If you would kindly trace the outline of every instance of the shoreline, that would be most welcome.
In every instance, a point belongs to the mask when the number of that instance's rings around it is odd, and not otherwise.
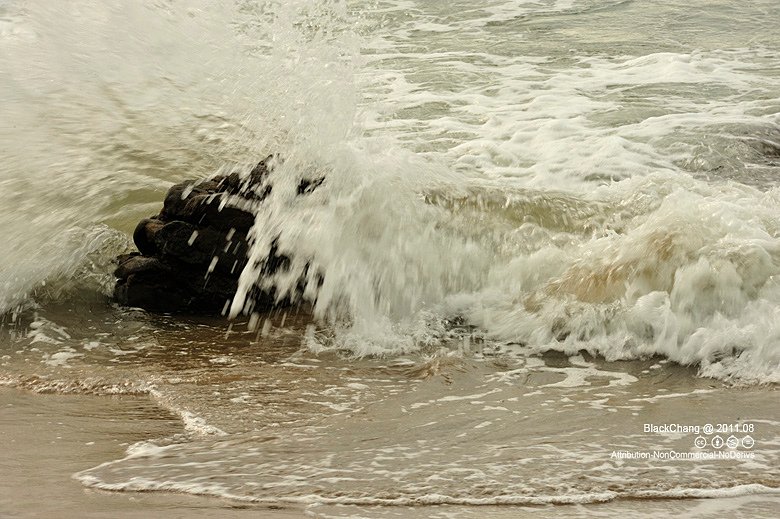
[[[780,504],[780,494],[745,495],[733,497],[623,499],[602,503],[557,505],[507,505],[469,506],[463,505],[389,506],[315,505],[304,510],[292,504],[289,508],[212,497],[170,492],[114,492],[92,489],[82,485],[73,476],[78,472],[124,456],[128,446],[138,442],[183,433],[185,428],[181,418],[159,406],[149,396],[129,395],[113,396],[40,394],[9,387],[0,387],[0,429],[6,448],[0,451],[0,470],[5,476],[0,483],[0,515],[11,518],[76,516],[83,517],[116,517],[132,519],[161,515],[168,517],[260,517],[278,518],[312,516],[393,517],[400,513],[407,517],[513,517],[586,517],[594,513],[617,517],[651,517],[661,513],[687,512],[702,517],[714,517],[725,511],[735,517],[770,517]]]

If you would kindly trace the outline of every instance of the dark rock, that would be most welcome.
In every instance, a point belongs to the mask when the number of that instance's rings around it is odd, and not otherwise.
[[[194,181],[187,181],[173,186],[169,190],[165,197],[162,210],[160,214],[160,218],[165,220],[177,217],[182,211],[191,197],[209,193],[207,191],[196,187]]]
[[[116,278],[126,278],[133,274],[148,272],[167,272],[171,270],[157,258],[153,257],[147,257],[140,255],[128,255],[119,258],[119,265],[115,272]]]
[[[197,273],[183,269],[178,271],[167,268],[156,270],[152,269],[133,273],[117,282],[114,295],[118,302],[128,306],[138,307],[153,311],[164,312],[183,312],[219,314],[227,306],[237,290],[237,280],[232,278],[218,279],[200,279],[200,283],[195,283]]]
[[[149,256],[154,255],[157,251],[157,246],[154,237],[156,233],[165,223],[155,218],[147,218],[139,222],[133,234],[133,241],[141,254]]]
[[[201,194],[188,198],[185,206],[175,216],[185,221],[201,226],[208,226],[228,231],[232,229],[246,233],[254,224],[254,214],[236,207],[225,206],[226,200],[220,196],[216,196],[212,194]]]
[[[162,256],[172,256],[178,260],[196,265],[209,262],[211,258],[208,252],[199,247],[195,247],[194,243],[199,235],[199,231],[197,227],[189,223],[177,220],[163,225],[156,234],[154,238],[156,246]],[[204,229],[203,232],[210,232],[216,234],[211,229]]]
[[[160,214],[140,221],[132,235],[139,252],[120,256],[115,274],[117,279],[113,298],[120,304],[142,308],[152,311],[220,314],[225,312],[237,289],[239,275],[247,264],[250,245],[248,234],[255,222],[252,207],[271,194],[269,158],[256,165],[247,177],[242,177],[235,173],[215,177],[202,182],[186,181],[171,187],[166,195]],[[264,311],[290,302],[276,300],[274,291],[254,286],[249,294],[253,311]],[[275,241],[268,256],[258,266],[261,273],[269,275],[289,268],[290,260],[279,252]],[[308,195],[323,183],[323,178],[300,181],[298,195]]]
[[[208,265],[211,270],[223,273],[240,273],[246,264],[249,247],[246,235],[234,232],[222,232],[220,228],[206,227],[198,227],[189,223],[180,221],[173,221],[162,226],[154,237],[157,249],[163,258],[170,257],[182,262],[195,265]]]

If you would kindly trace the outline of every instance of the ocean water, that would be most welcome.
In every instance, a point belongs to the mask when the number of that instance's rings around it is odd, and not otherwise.
[[[5,248],[0,258],[0,384],[41,392],[144,395],[182,419],[184,433],[136,443],[122,456],[73,475],[87,487],[115,491],[170,491],[302,509],[315,516],[479,516],[480,506],[551,506],[560,515],[583,513],[573,505],[647,499],[758,496],[777,506],[780,489],[780,411],[775,393],[780,377],[780,26],[776,2],[583,0],[163,1],[0,0],[0,234]],[[251,256],[262,260],[273,243],[292,259],[290,270],[266,279],[247,267],[226,320],[153,315],[111,304],[113,257],[132,248],[129,236],[137,221],[158,211],[167,188],[185,179],[203,179],[224,168],[244,169],[274,153],[273,194],[258,207]],[[292,308],[256,315],[247,295],[255,284],[292,294],[303,276],[306,287]],[[301,176],[327,179],[310,197],[294,196]],[[651,513],[637,500],[633,514]]]

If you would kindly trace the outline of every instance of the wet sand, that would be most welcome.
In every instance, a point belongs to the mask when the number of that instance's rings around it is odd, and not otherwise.
[[[671,513],[700,518],[743,517],[773,517],[780,508],[780,496],[745,496],[736,498],[675,500],[628,500],[602,504],[530,507],[520,506],[457,507],[450,506],[400,507],[317,506],[306,509],[287,507],[279,509],[212,498],[166,493],[113,493],[87,489],[71,477],[75,473],[123,456],[128,446],[138,441],[171,436],[182,432],[182,425],[177,418],[142,396],[99,397],[86,395],[40,394],[0,387],[0,434],[4,448],[0,450],[0,518],[116,517],[120,518],[261,517],[456,517],[460,518],[495,517],[651,517]]]
[[[201,517],[300,517],[301,511],[275,510],[217,499],[158,493],[115,493],[90,490],[71,477],[74,473],[123,456],[127,446],[139,441],[170,436],[182,432],[182,425],[177,418],[156,406],[148,398],[141,396],[100,397],[85,395],[36,394],[9,388],[0,388],[0,436],[3,447],[0,452],[0,518],[52,518],[85,517],[147,518],[152,517],[180,518]]]

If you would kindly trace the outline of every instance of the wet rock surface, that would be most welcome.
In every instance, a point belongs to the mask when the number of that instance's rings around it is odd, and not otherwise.
[[[117,257],[116,281],[114,300],[123,305],[142,308],[156,312],[208,314],[216,315],[225,314],[238,287],[238,279],[248,260],[249,246],[248,234],[255,220],[251,207],[260,203],[270,194],[269,171],[265,162],[261,162],[244,178],[235,173],[200,182],[186,181],[171,187],[164,200],[163,207],[159,214],[139,222],[132,236],[139,251]],[[255,289],[252,293],[253,311],[264,311],[287,303],[276,301],[274,292]],[[274,246],[263,270],[269,274],[289,264],[288,258],[277,254]],[[309,193],[322,183],[322,179],[302,181],[298,191],[301,196]]]

